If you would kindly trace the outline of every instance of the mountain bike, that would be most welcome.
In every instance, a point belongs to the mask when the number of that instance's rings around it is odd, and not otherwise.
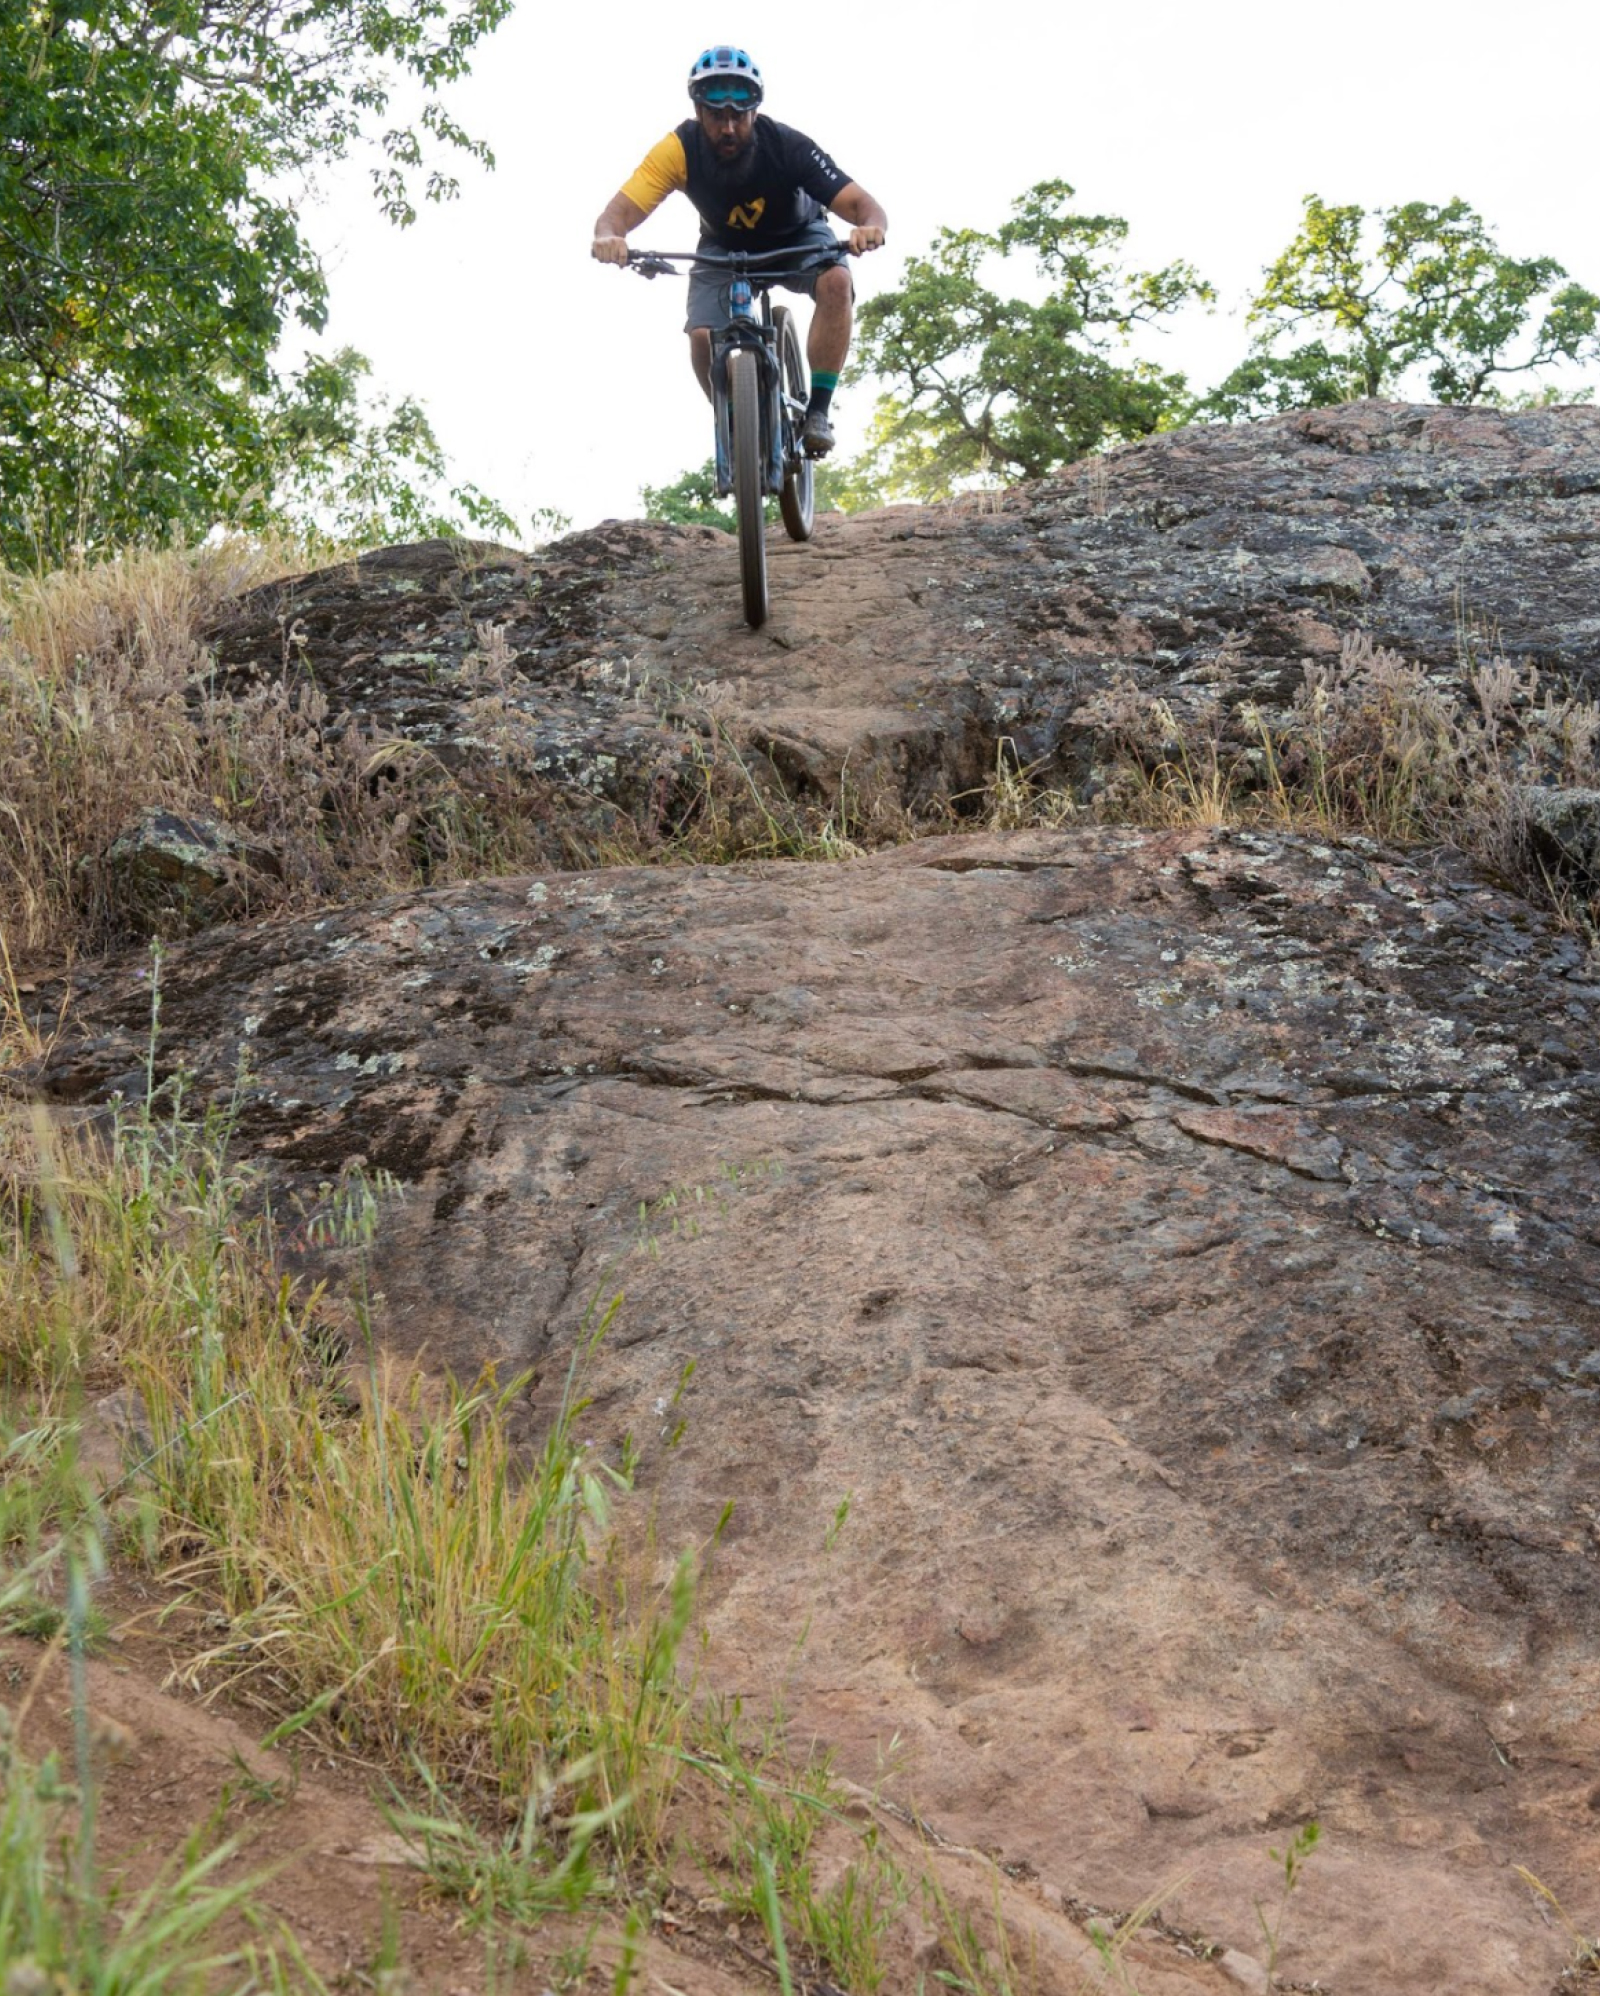
[[[734,494],[744,615],[752,629],[766,621],[769,605],[764,527],[766,497],[777,497],[786,531],[797,542],[810,539],[814,518],[814,464],[803,452],[801,434],[808,398],[808,375],[795,316],[786,306],[772,306],[769,289],[785,277],[821,271],[848,253],[842,241],[832,256],[824,249],[728,252],[706,247],[691,253],[641,251],[630,254],[627,267],[646,277],[675,274],[674,265],[726,270],[730,274],[731,320],[711,335],[716,496]]]

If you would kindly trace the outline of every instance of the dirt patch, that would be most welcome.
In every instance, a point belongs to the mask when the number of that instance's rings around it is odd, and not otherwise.
[[[728,1910],[726,1870],[694,1853],[717,1850],[727,1834],[714,1787],[686,1785],[675,1817],[674,1856],[647,1893],[648,1919],[629,1933],[621,1912],[590,1904],[579,1917],[552,1914],[535,1929],[503,1926],[493,1947],[469,1928],[460,1905],[437,1895],[386,1810],[405,1801],[377,1772],[303,1735],[293,1746],[263,1747],[273,1716],[225,1697],[203,1698],[177,1682],[193,1653],[183,1631],[200,1618],[172,1612],[172,1598],[121,1572],[101,1595],[111,1631],[88,1664],[87,1728],[96,1790],[96,1847],[102,1876],[131,1894],[159,1879],[189,1840],[239,1845],[213,1882],[251,1878],[268,1940],[279,1922],[328,1987],[478,1996],[499,1988],[531,1992],[613,1990],[626,1963],[629,1989],[726,1996],[776,1987],[773,1952],[758,1920]],[[881,1855],[908,1880],[907,1902],[885,1951],[885,1992],[908,1996],[950,1961],[938,1904],[916,1881],[933,1878],[946,1907],[999,1961],[998,1918],[1039,1996],[1091,1986],[1100,1956],[1085,1932],[1092,1923],[1114,1932],[1115,1912],[1074,1902],[1027,1874],[1010,1877],[907,1814],[846,1783],[836,1793],[837,1823],[823,1823],[810,1860],[821,1895],[859,1854],[861,1827],[872,1825]],[[67,1661],[60,1647],[0,1636],[0,1689],[30,1760],[54,1753],[68,1772],[76,1768],[76,1739]],[[1123,1957],[1146,1996],[1218,1996],[1249,1983],[1248,1964],[1155,1918]],[[837,1996],[836,1986],[791,1937],[794,1985],[807,1996]],[[224,1944],[244,1941],[251,1930],[236,1922],[219,1930]]]

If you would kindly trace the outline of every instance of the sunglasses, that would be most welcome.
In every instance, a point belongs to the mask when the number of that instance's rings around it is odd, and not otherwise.
[[[711,87],[701,93],[699,102],[714,110],[724,110],[741,111],[753,108],[755,100],[750,92],[743,85],[728,87]]]

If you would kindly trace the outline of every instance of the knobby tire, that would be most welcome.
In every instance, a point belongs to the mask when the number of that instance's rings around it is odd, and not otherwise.
[[[785,421],[786,473],[780,499],[781,516],[791,540],[808,541],[813,532],[815,468],[813,462],[804,456],[799,436],[799,419]],[[794,315],[785,307],[776,307],[773,315],[778,334],[779,355],[785,394],[803,407],[808,395],[808,378]]]
[[[734,483],[744,612],[747,623],[755,629],[766,621],[769,605],[764,530],[765,468],[762,438],[760,372],[757,357],[749,351],[736,350],[729,355],[727,369],[730,403]]]

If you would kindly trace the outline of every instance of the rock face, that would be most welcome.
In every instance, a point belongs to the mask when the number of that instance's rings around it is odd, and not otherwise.
[[[931,838],[845,864],[553,874],[428,892],[310,919],[233,925],[172,949],[163,968],[163,1057],[223,1092],[246,1061],[240,1139],[288,1187],[330,1178],[355,1159],[402,1181],[375,1249],[391,1337],[442,1364],[533,1366],[526,1428],[536,1435],[598,1300],[626,1297],[589,1375],[595,1448],[637,1444],[666,1548],[707,1539],[727,1499],[736,1507],[706,1580],[711,1681],[759,1700],[781,1692],[796,1729],[938,1827],[1077,1898],[1124,1907],[1182,1873],[1168,1917],[1248,1956],[1281,1875],[1268,1854],[1314,1814],[1326,1834],[1285,1922],[1281,1978],[1334,1991],[1547,1996],[1569,1949],[1512,1867],[1526,1866],[1593,1932],[1600,1811],[1599,969],[1577,938],[1454,860],[1277,834],[1073,829]],[[536,727],[625,786],[674,724],[617,691],[643,677],[713,688],[777,777],[825,795],[845,768],[916,809],[981,778],[1004,731],[1079,771],[1094,758],[1084,710],[1119,671],[1181,699],[1187,686],[1283,700],[1301,666],[1358,627],[1460,682],[1491,615],[1508,652],[1591,687],[1600,671],[1600,414],[1412,411],[1383,404],[1165,439],[983,510],[899,510],[823,527],[811,547],[772,546],[777,616],[757,635],[738,625],[731,543],[671,530],[606,528],[536,560],[482,552],[470,602],[451,604],[440,550],[406,551],[257,603],[220,642],[230,671],[276,671],[295,627],[319,676],[446,740],[456,709],[397,654],[463,657],[497,619]],[[88,974],[40,1079],[59,1102],[143,1085],[149,982],[117,964]]]
[[[1302,683],[1304,662],[1336,660],[1345,634],[1361,630],[1464,693],[1473,667],[1500,652],[1558,682],[1600,693],[1600,410],[1491,411],[1369,402],[1252,425],[1178,431],[988,502],[824,519],[812,544],[769,537],[775,615],[758,634],[739,622],[734,542],[710,529],[610,524],[533,557],[434,542],[254,593],[215,636],[225,684],[309,669],[335,706],[447,751],[471,746],[469,662],[493,652],[529,712],[529,765],[593,794],[633,803],[662,777],[664,732],[686,698],[714,688],[718,714],[791,790],[832,798],[842,786],[919,814],[974,794],[994,768],[998,736],[1025,765],[1083,782],[1093,771],[1106,691],[1120,676],[1183,707],[1210,698],[1282,706]]]
[[[462,1368],[490,1358],[540,1367],[536,1422],[598,1296],[627,1295],[592,1377],[596,1445],[640,1441],[668,1543],[703,1537],[730,1496],[737,1508],[710,1582],[717,1681],[741,1689],[785,1683],[797,1726],[832,1741],[861,1777],[898,1734],[894,1789],[941,1827],[1105,1903],[1191,1870],[1180,1916],[1242,1948],[1283,1827],[1318,1814],[1330,1838],[1291,1930],[1286,1972],[1343,1989],[1547,1990],[1562,1955],[1508,1866],[1526,1863],[1584,1917],[1591,1892],[1600,1659],[1595,1017],[1600,1001],[1579,947],[1482,883],[1384,853],[1249,836],[1088,832],[934,840],[849,865],[563,876],[461,889],[330,920],[216,934],[168,961],[162,1023],[210,1088],[253,1063],[240,1135],[286,1179],[320,1176],[358,1155],[410,1188],[381,1237],[378,1275],[398,1337]],[[94,997],[47,1077],[58,1096],[133,1083],[149,994],[131,979]],[[659,1252],[636,1254],[643,1201]]]
[[[1521,793],[1521,803],[1528,816],[1530,829],[1540,856],[1553,872],[1561,872],[1600,885],[1600,791],[1588,788],[1528,788]]]
[[[433,541],[378,551],[329,570],[252,590],[207,635],[217,662],[209,683],[224,694],[241,695],[268,678],[308,679],[338,717],[432,749],[448,766],[466,763],[485,749],[473,703],[490,687],[525,718],[525,733],[513,747],[530,771],[566,784],[580,794],[632,806],[676,753],[659,708],[640,706],[628,660],[595,651],[595,633],[606,590],[622,572],[657,573],[677,546],[720,537],[709,529],[657,529],[609,525],[537,559],[487,544]]]

